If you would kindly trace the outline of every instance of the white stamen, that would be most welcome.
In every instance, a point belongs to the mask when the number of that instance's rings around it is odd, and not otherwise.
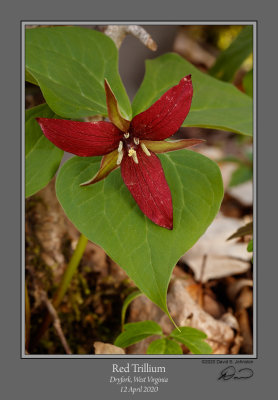
[[[128,156],[133,158],[133,161],[137,164],[138,164],[138,160],[136,152],[132,147],[128,152]]]
[[[147,156],[151,156],[151,154],[144,143],[141,142],[140,144],[143,151]]]
[[[125,133],[124,132],[124,136],[126,139],[129,138],[129,132]]]
[[[119,165],[120,165],[123,158],[124,153],[122,149],[120,152],[119,150],[119,152],[116,164]]]
[[[137,156],[136,151],[132,154],[133,161],[137,164],[138,164],[138,160]]]
[[[137,145],[139,145],[139,138],[134,138],[134,143]]]
[[[119,154],[122,150],[123,148],[123,142],[121,141],[119,143],[118,150]]]

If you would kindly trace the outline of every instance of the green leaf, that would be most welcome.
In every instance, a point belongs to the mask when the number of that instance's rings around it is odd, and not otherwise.
[[[39,85],[38,84],[34,77],[26,70],[25,71],[25,79],[26,81],[31,83],[35,85]]]
[[[253,49],[253,26],[248,25],[242,29],[236,38],[227,49],[221,52],[212,68],[210,69],[209,73],[213,76],[224,81],[230,82],[233,81],[234,76],[236,72],[241,66],[245,59],[252,53]]]
[[[224,162],[231,162],[239,164],[243,163],[240,161],[242,160],[237,157],[232,155],[228,155],[228,156],[223,157],[220,159],[218,159],[218,161],[219,163]]]
[[[210,346],[203,340],[207,338],[207,337],[205,333],[201,331],[191,327],[179,327],[180,331],[176,328],[170,335],[170,336],[179,342],[184,344],[193,354],[211,354],[212,350]]]
[[[158,339],[150,343],[147,350],[147,354],[183,354],[182,350],[179,344],[176,342],[167,338],[163,338],[165,339]]]
[[[139,291],[135,291],[128,295],[124,301],[121,314],[121,321],[122,331],[124,327],[124,323],[127,309],[130,303],[136,298],[144,294]]]
[[[243,79],[243,86],[246,93],[248,95],[251,97],[253,97],[253,69],[246,73]]]
[[[253,252],[253,239],[251,239],[248,244],[247,249],[248,252]]]
[[[146,61],[146,72],[143,82],[136,95],[132,105],[134,116],[146,109],[151,105],[164,93],[171,87],[177,84],[181,78],[188,74],[192,74],[193,90],[193,99],[190,111],[182,126],[186,127],[191,126],[208,128],[212,128],[240,133],[246,135],[252,136],[252,99],[231,84],[220,81],[208,75],[201,72],[192,65],[177,54],[168,53],[155,59]]]
[[[142,213],[124,184],[119,169],[114,171],[104,180],[93,185],[85,187],[80,187],[81,183],[86,181],[96,173],[99,167],[100,158],[94,157],[88,158],[74,157],[63,165],[58,175],[56,183],[56,190],[57,196],[68,217],[75,225],[88,239],[102,247],[112,259],[122,267],[140,290],[167,313],[166,298],[167,288],[173,268],[178,260],[199,238],[203,234],[214,218],[219,209],[223,195],[223,188],[221,174],[216,163],[201,155],[189,150],[181,150],[175,152],[159,155],[172,194],[174,217],[174,229],[170,231],[154,224]]]
[[[253,174],[252,168],[248,166],[244,165],[240,165],[232,174],[231,179],[229,183],[229,187],[233,187],[243,183],[247,181],[252,180]]]
[[[43,134],[39,125],[35,119],[36,117],[57,118],[51,109],[45,104],[43,104],[26,111],[25,124],[25,195],[28,197],[34,194],[46,186],[55,174],[60,164],[64,152],[52,144]]]
[[[238,229],[235,233],[230,236],[227,240],[231,240],[231,239],[243,237],[247,235],[252,235],[253,233],[253,221],[251,221]]]
[[[26,68],[28,73],[32,75],[38,83],[47,102],[54,112],[61,116],[74,119],[98,114],[107,115],[106,98],[104,88],[104,79],[107,79],[119,103],[120,109],[125,118],[130,117],[130,104],[118,72],[118,52],[114,43],[111,39],[98,31],[77,27],[50,27],[46,28],[38,28],[26,30]]]
[[[136,343],[150,336],[155,335],[163,335],[161,328],[156,322],[152,321],[145,321],[141,322],[129,323],[124,325],[124,332],[119,335],[115,340],[114,345],[120,347],[124,348]]]

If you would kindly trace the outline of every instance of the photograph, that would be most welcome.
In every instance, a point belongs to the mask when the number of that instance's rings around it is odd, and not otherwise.
[[[176,359],[257,358],[256,258],[252,235],[256,244],[256,22],[233,21],[171,22],[166,23],[38,21],[22,22],[22,109],[23,236],[22,241],[22,358],[88,357],[93,358],[142,359],[123,368],[114,363],[112,372],[163,373],[161,364],[152,364],[149,360],[168,357]],[[243,368],[236,378],[248,379],[248,368]]]

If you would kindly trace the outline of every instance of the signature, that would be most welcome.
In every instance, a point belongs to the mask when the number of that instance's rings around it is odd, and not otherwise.
[[[247,379],[251,378],[254,374],[253,370],[249,368],[242,368],[237,371],[235,367],[233,366],[229,366],[222,370],[218,379],[218,380],[241,379]]]

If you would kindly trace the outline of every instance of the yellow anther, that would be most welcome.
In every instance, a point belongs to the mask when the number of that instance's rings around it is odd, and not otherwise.
[[[124,136],[126,139],[129,138],[129,132],[125,133],[124,132]]]
[[[137,164],[138,164],[138,160],[136,152],[132,147],[130,150],[129,148],[128,155],[128,156],[133,158],[133,161]]]
[[[134,148],[132,148],[128,150],[128,156],[131,157],[134,155],[132,154],[136,154],[136,150],[135,152]]]
[[[139,145],[139,138],[134,138],[134,143],[137,145]]]

